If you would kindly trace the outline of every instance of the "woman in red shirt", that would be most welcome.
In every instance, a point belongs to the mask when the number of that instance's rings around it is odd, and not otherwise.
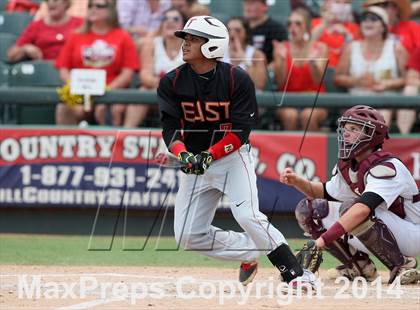
[[[90,0],[88,6],[88,12],[86,20],[81,30],[71,36],[62,50],[55,64],[59,68],[61,77],[65,82],[69,82],[70,72],[72,68],[79,68],[102,69],[106,71],[106,81],[108,89],[126,88],[130,85],[134,72],[139,69],[139,61],[134,43],[129,34],[119,27],[117,14],[114,2],[110,0]],[[56,124],[77,124],[86,118],[82,106],[71,107],[63,104],[58,104],[56,112]],[[129,105],[113,104],[112,109],[112,124],[116,126],[134,127],[138,125],[129,117],[136,114],[137,105]],[[105,125],[106,106],[101,104],[95,106],[94,117],[100,125]]]
[[[327,64],[327,47],[322,43],[311,40],[310,35],[311,24],[309,12],[302,8],[294,9],[288,19],[289,42],[279,42],[275,43],[274,58],[274,70],[277,83],[279,86],[279,91],[288,92],[309,92],[314,93],[314,99],[317,92],[326,92],[322,83],[323,73]],[[323,121],[327,118],[328,114],[327,110],[319,108],[315,109],[310,108],[306,108],[301,111],[294,108],[279,108],[276,112],[276,116],[282,123],[284,129],[288,130],[307,129],[313,131],[318,131]]]
[[[9,61],[14,62],[27,59],[35,60],[39,59],[50,60],[55,60],[69,35],[77,28],[82,25],[84,19],[69,16],[67,12],[71,4],[71,0],[47,0],[48,13],[42,20],[31,22],[17,40],[16,44],[9,49],[8,54]]]

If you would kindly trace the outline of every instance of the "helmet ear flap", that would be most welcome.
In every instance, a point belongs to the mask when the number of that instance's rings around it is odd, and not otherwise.
[[[209,58],[207,59],[219,58],[224,57],[219,55],[224,55],[225,52],[228,48],[228,43],[215,45],[213,41],[214,40],[209,40],[209,41],[202,45],[201,47],[201,51],[204,57]]]

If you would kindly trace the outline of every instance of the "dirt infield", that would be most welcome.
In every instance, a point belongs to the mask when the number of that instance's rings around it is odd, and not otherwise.
[[[327,272],[323,271],[320,275],[323,285],[316,294],[297,296],[284,292],[284,287],[277,278],[277,274],[274,269],[265,268],[260,270],[253,284],[245,288],[236,282],[238,270],[209,268],[129,267],[82,267],[8,266],[2,265],[0,269],[0,309],[142,309],[295,309],[338,309],[342,310],[387,309],[420,310],[420,285],[412,286],[402,286],[400,291],[385,284],[387,276],[384,272],[382,279],[373,283],[360,282],[354,283],[342,281],[336,284],[331,280],[326,280]]]

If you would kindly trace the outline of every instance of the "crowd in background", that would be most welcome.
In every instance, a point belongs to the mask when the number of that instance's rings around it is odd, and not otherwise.
[[[355,13],[351,0],[290,0],[291,14],[283,21],[269,16],[267,0],[243,0],[243,11],[225,20],[230,36],[229,50],[222,60],[241,67],[248,72],[258,90],[274,90],[279,91],[313,93],[331,91],[347,91],[352,95],[396,94],[417,95],[420,87],[420,24],[411,18],[420,15],[420,1],[400,0],[366,0],[361,10]],[[34,21],[24,30],[8,52],[9,62],[40,59],[54,61],[64,83],[69,83],[70,70],[74,68],[100,68],[107,71],[107,90],[134,87],[144,90],[156,89],[160,79],[164,74],[182,64],[181,41],[173,35],[174,31],[182,29],[187,19],[197,15],[212,15],[209,7],[195,0],[95,0],[46,0],[40,5],[29,0],[9,0],[8,11],[24,11],[34,14]],[[83,107],[60,103],[56,110],[56,124],[79,124],[82,120],[103,125],[108,124],[130,128],[142,126],[146,117],[158,114],[153,106],[139,104],[125,105],[116,103],[109,109],[104,105],[95,105],[94,111],[86,112]],[[319,108],[313,109],[276,108],[273,119],[285,130],[322,130],[329,117],[330,110]],[[401,133],[410,133],[417,120],[419,111],[407,109],[381,110],[388,124]],[[325,85],[327,76],[331,77],[331,85]]]

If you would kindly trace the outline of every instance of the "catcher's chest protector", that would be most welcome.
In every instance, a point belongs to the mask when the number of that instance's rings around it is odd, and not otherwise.
[[[386,161],[392,158],[398,158],[389,152],[381,151],[376,151],[369,155],[369,157],[357,164],[356,171],[351,168],[351,160],[344,161],[339,159],[337,167],[346,182],[350,187],[352,191],[358,195],[361,195],[365,189],[366,183],[366,178],[368,173],[375,177],[385,179],[394,177],[396,174],[396,170],[393,164]],[[389,210],[404,219],[405,217],[404,205],[402,197],[398,197],[389,208]],[[379,169],[379,173],[375,171]]]
[[[351,166],[351,160],[343,161],[345,160],[339,160],[337,166],[346,182],[350,187],[352,191],[359,195],[364,192],[365,186],[365,182],[367,173],[373,168],[379,164],[387,160],[393,158],[397,158],[390,153],[383,151],[378,151],[368,155],[370,156],[358,164],[355,172]],[[389,177],[395,176],[394,174]]]

